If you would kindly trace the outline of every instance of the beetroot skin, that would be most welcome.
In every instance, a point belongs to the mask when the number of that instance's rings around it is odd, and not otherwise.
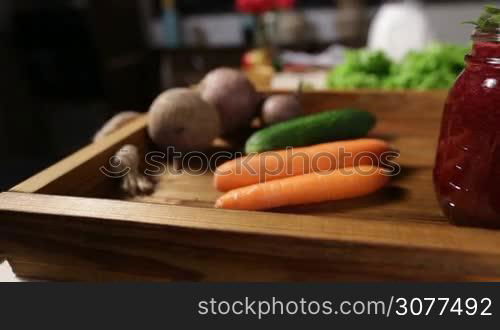
[[[222,126],[222,131],[224,135],[229,135],[249,126],[251,121],[256,115],[261,97],[247,77],[242,72],[229,68],[220,68],[209,72],[200,84],[200,92],[203,99],[208,102],[214,105],[219,113]]]

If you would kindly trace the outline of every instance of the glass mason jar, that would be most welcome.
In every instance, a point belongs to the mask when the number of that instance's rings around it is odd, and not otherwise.
[[[439,202],[446,215],[454,224],[463,225],[500,228],[500,29],[493,31],[482,31],[476,30],[472,36],[473,46],[471,53],[466,56],[466,68],[458,78],[450,92],[444,110],[434,173],[434,182]]]

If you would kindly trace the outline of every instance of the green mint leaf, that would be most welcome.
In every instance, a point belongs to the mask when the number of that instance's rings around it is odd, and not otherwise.
[[[480,28],[485,27],[488,23],[489,18],[490,20],[491,14],[485,13],[484,13],[478,18],[477,23]]]
[[[495,14],[497,15],[492,15],[489,19],[489,21],[488,19],[489,24],[494,24],[495,26],[499,26],[500,24],[500,14]]]
[[[494,30],[500,28],[500,10],[497,6],[491,5],[486,5],[483,12],[476,21],[467,21],[462,24],[470,24],[475,25],[478,30],[489,31]]]
[[[498,8],[494,5],[485,5],[485,12],[489,14],[494,15],[500,14],[500,8]]]

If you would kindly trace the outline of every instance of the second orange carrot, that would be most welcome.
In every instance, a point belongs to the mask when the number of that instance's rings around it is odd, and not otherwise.
[[[219,208],[243,210],[262,210],[285,206],[315,203],[345,199],[363,196],[374,192],[385,186],[389,180],[388,174],[382,169],[375,166],[359,166],[326,172],[318,172],[286,178],[265,183],[256,184],[232,190],[218,199],[215,206]]]

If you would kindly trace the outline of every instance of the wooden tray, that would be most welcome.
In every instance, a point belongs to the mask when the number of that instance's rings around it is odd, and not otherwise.
[[[106,177],[99,170],[122,145],[129,143],[139,146],[142,152],[150,149],[145,130],[145,118],[140,118],[100,142],[91,145],[4,193],[0,194],[0,251],[4,251],[18,275],[33,278],[100,281],[119,280],[253,280],[293,281],[301,280],[500,280],[500,231],[454,227],[447,223],[436,204],[431,177],[440,118],[445,97],[445,92],[420,93],[416,92],[385,93],[381,92],[314,92],[303,95],[307,110],[313,112],[336,107],[360,107],[376,113],[380,121],[373,135],[387,139],[401,150],[400,163],[404,171],[389,187],[372,196],[348,201],[298,207],[269,212],[244,212],[213,209],[212,204],[219,194],[211,185],[211,173],[200,176],[163,176],[156,192],[151,196],[127,200],[117,192],[117,181]]]

